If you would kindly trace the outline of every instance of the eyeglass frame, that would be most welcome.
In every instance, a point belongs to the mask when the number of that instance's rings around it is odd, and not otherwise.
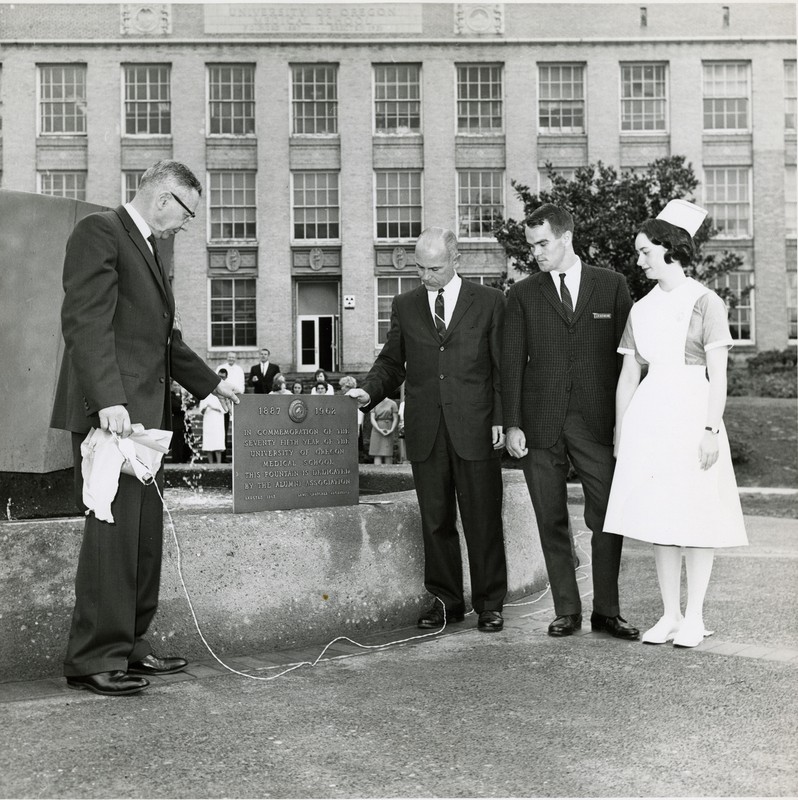
[[[195,212],[191,211],[181,199],[173,192],[169,190],[169,193],[178,203],[185,211],[188,215],[188,219],[195,219],[196,215]]]

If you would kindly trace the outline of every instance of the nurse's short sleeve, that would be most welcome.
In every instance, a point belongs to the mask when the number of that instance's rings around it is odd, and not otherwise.
[[[730,332],[728,321],[728,312],[724,301],[715,293],[710,291],[700,297],[696,305],[700,309],[702,317],[702,343],[705,351],[720,347],[731,347],[735,344]]]
[[[628,317],[620,342],[617,349],[617,352],[624,355],[634,355],[636,351],[633,328],[632,321],[632,316],[631,313]]]

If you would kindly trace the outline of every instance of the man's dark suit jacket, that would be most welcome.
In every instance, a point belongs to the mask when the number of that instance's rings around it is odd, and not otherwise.
[[[98,410],[115,405],[125,405],[132,423],[141,423],[147,428],[171,427],[170,378],[174,379],[194,395],[205,398],[219,384],[219,376],[183,342],[180,332],[173,329],[175,307],[172,291],[142,235],[123,206],[113,210],[89,215],[77,223],[67,243],[63,277],[65,293],[61,317],[65,347],[50,426],[82,434],[99,427]]]
[[[249,385],[254,387],[254,392],[266,394],[270,393],[273,389],[273,382],[275,377],[280,371],[279,365],[269,362],[265,375],[262,374],[260,362],[252,366],[248,379]],[[254,376],[257,380],[253,381]]]
[[[601,444],[612,445],[615,419],[615,393],[621,358],[615,353],[632,304],[625,278],[615,271],[583,265],[580,285],[573,321],[569,323],[550,273],[536,273],[514,284],[509,291],[502,362],[502,397],[505,428],[519,427],[524,431],[528,448],[548,448],[554,445],[562,430],[569,403],[569,392],[576,392],[581,410],[591,432]]]
[[[465,460],[484,460],[498,454],[492,448],[491,426],[502,425],[499,366],[505,299],[500,291],[463,280],[451,322],[442,341],[438,334],[429,307],[427,291],[423,286],[397,296],[393,300],[390,330],[385,344],[362,386],[371,398],[371,407],[396,391],[405,379],[405,438],[408,460],[425,461],[435,440],[442,412],[450,438],[457,454]]]

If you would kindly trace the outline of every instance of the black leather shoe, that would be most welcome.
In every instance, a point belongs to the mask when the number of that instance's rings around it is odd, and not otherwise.
[[[548,635],[558,637],[569,636],[581,629],[582,621],[582,614],[575,614],[559,616],[548,626]]]
[[[146,679],[133,677],[123,671],[112,671],[83,676],[73,676],[67,677],[67,686],[72,689],[79,690],[86,690],[100,695],[111,696],[131,695],[139,692],[150,685]]]
[[[479,614],[478,621],[478,630],[486,632],[498,632],[502,630],[504,623],[502,613],[497,611],[484,611]]]
[[[444,623],[444,613],[443,606],[438,601],[418,619],[417,627],[421,629],[435,629],[443,627]],[[464,619],[464,613],[455,611],[451,609],[446,609],[446,624],[462,622]]]
[[[182,671],[188,664],[187,660],[180,658],[160,658],[150,654],[139,661],[129,663],[128,668],[128,672],[133,675],[147,675],[152,676],[169,674]]]
[[[639,630],[628,624],[621,616],[609,617],[594,612],[591,616],[591,629],[595,632],[605,632],[616,638],[632,640],[639,638]]]

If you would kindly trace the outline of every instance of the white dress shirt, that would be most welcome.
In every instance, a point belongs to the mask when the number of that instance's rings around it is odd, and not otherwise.
[[[149,226],[136,209],[129,202],[123,206],[131,217],[138,229],[141,233],[151,251],[153,251],[149,238],[152,234],[151,228]]]
[[[456,272],[452,279],[443,287],[444,309],[444,319],[447,330],[450,324],[462,284],[462,279]],[[435,302],[438,294],[438,290],[427,290],[430,310],[433,320],[435,317]]]
[[[582,268],[581,260],[577,257],[576,261],[569,267],[565,270],[553,271],[550,274],[555,286],[557,292],[561,299],[560,290],[561,286],[560,281],[560,274],[565,273],[565,283],[571,295],[574,309],[576,309],[581,278]]]

